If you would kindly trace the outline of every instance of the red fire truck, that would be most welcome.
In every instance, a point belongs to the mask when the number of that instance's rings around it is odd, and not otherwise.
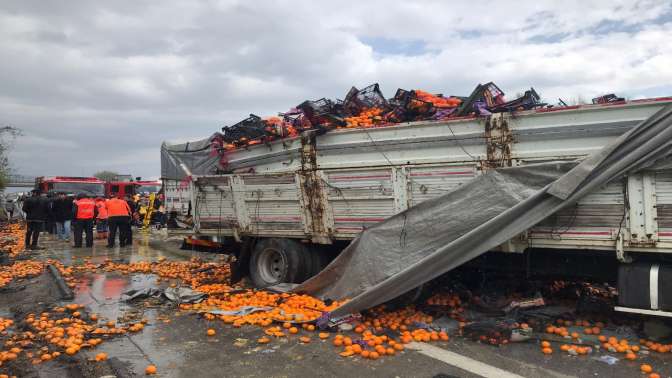
[[[105,190],[107,197],[112,196],[123,197],[127,195],[158,193],[161,188],[161,181],[110,181],[105,183]]]
[[[76,195],[80,193],[84,193],[96,197],[101,197],[105,195],[105,182],[93,177],[78,177],[56,176],[52,177],[36,177],[35,188],[42,192],[61,192]]]
[[[141,194],[158,193],[161,189],[162,185],[161,181],[151,181],[142,180],[133,182],[136,184],[135,191],[136,194]]]

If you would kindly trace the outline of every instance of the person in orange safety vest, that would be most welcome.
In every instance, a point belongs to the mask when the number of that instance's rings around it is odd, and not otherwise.
[[[106,207],[106,201],[103,197],[99,197],[95,200],[98,211],[98,214],[96,218],[96,239],[108,239],[108,215]]]
[[[106,202],[106,206],[108,217],[109,230],[108,243],[107,247],[112,248],[114,247],[117,234],[119,231],[119,241],[120,247],[124,247],[129,239],[127,232],[129,227],[127,226],[130,222],[131,212],[130,208],[125,200],[117,197],[112,197]]]
[[[89,248],[93,246],[93,225],[98,213],[95,201],[88,195],[84,193],[77,194],[77,199],[73,203],[73,214],[74,248],[82,248],[82,233],[86,233],[86,247]]]

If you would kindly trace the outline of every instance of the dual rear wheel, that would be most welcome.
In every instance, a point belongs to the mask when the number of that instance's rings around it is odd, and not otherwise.
[[[265,238],[257,241],[252,250],[249,269],[251,279],[256,287],[262,288],[282,283],[300,283],[317,274],[326,266],[329,260],[326,251],[316,246],[307,245],[293,239],[279,238]]]

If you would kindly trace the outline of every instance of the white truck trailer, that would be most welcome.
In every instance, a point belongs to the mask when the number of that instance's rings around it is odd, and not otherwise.
[[[354,238],[364,229],[421,202],[448,192],[486,170],[542,162],[580,159],[598,150],[671,102],[671,97],[596,105],[582,105],[493,115],[483,118],[469,117],[447,121],[404,123],[384,127],[334,130],[320,136],[310,130],[297,137],[226,152],[226,166],[220,165],[220,157],[209,149],[208,140],[182,145],[162,145],[162,170],[167,210],[179,218],[189,216],[192,226],[187,229],[171,229],[170,233],[215,241],[255,241],[239,260],[249,264],[249,272],[256,285],[265,286],[281,282],[299,282],[317,273],[328,260],[328,252]],[[500,252],[520,254],[531,249],[609,254],[615,262],[628,262],[630,253],[645,254],[663,262],[672,250],[672,170],[663,169],[636,174],[605,186],[499,247]]]

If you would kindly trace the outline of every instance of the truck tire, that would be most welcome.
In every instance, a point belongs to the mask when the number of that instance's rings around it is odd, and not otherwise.
[[[308,247],[297,241],[291,239],[277,238],[266,238],[258,241],[253,249],[250,261],[250,277],[257,288],[263,288],[281,283],[301,283],[311,275],[313,266],[311,252]]]

